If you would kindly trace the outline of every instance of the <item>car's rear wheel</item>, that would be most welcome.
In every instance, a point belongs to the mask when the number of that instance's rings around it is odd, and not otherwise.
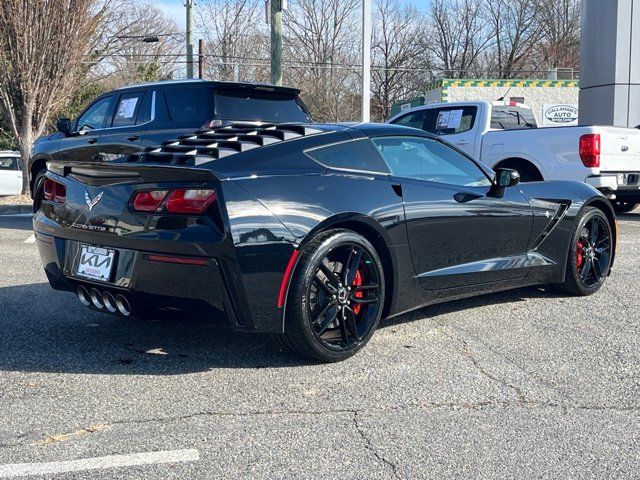
[[[600,209],[593,207],[585,207],[578,216],[576,227],[572,235],[564,282],[561,286],[563,290],[570,294],[584,296],[593,294],[600,289],[608,276],[611,264],[613,249],[613,238],[612,229],[608,218]]]
[[[612,204],[614,208],[614,210],[618,213],[628,213],[634,210],[639,204],[635,202],[621,201],[613,201]]]
[[[368,240],[353,231],[335,230],[320,235],[309,243],[302,252],[290,283],[287,299],[283,343],[296,353],[316,360],[331,362],[343,360],[353,355],[367,343],[376,329],[380,320],[384,303],[385,288],[382,263],[375,249]]]

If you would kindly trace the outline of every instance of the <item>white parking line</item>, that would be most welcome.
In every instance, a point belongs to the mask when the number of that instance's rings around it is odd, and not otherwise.
[[[12,464],[0,465],[0,478],[20,477],[32,475],[47,475],[88,470],[96,470],[155,464],[199,461],[199,452],[195,449],[181,450],[135,453],[134,454],[116,455],[57,462]]]
[[[23,243],[28,244],[30,244],[35,243],[36,239],[34,234],[33,234],[25,240],[24,241]]]
[[[33,216],[33,213],[20,213],[18,214],[6,214],[0,215],[0,218],[28,218]]]

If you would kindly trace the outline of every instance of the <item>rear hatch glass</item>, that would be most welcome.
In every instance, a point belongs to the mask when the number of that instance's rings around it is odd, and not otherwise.
[[[239,121],[288,122],[307,122],[311,120],[309,116],[295,95],[270,92],[233,90],[217,90],[214,96],[215,118],[224,121]]]

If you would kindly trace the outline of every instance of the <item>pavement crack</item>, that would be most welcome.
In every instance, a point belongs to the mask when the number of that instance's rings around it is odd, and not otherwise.
[[[353,413],[353,417],[352,419],[356,430],[364,442],[365,448],[371,452],[375,458],[379,460],[380,462],[391,470],[395,478],[400,479],[402,478],[398,471],[398,465],[386,458],[381,454],[377,450],[373,444],[372,440],[367,436],[363,428],[358,419],[359,411],[355,410]]]
[[[520,403],[526,403],[527,401],[525,391],[519,387],[508,382],[508,381],[493,374],[484,368],[472,353],[471,349],[466,341],[462,338],[458,336],[455,336],[443,331],[444,334],[453,340],[460,343],[462,346],[462,355],[469,360],[477,371],[487,378],[513,392]]]

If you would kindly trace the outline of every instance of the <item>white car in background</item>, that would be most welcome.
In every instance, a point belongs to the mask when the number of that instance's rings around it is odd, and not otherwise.
[[[0,151],[0,196],[18,195],[22,192],[23,176],[21,168],[21,158],[19,152],[11,151]]]
[[[534,113],[528,106],[512,102],[497,102],[477,101],[432,104],[403,111],[391,118],[388,123],[419,128],[439,136],[491,168],[510,168],[519,172],[522,181],[568,180],[585,182],[599,190],[609,198],[617,212],[627,212],[633,210],[640,202],[640,129],[604,126],[575,126],[538,128]]]

